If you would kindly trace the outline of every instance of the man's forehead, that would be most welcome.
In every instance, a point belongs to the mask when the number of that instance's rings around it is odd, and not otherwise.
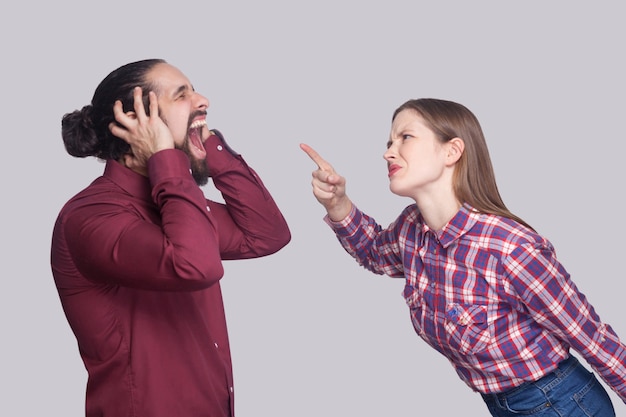
[[[190,89],[193,90],[193,87],[190,81],[178,68],[166,63],[161,63],[152,68],[148,73],[147,76],[148,81],[156,87],[162,94],[170,94],[180,90],[186,90]]]

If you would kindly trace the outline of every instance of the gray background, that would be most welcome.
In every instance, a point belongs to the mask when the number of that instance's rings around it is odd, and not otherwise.
[[[475,112],[482,124],[489,143],[500,189],[508,207],[553,241],[561,260],[601,316],[625,338],[623,246],[626,225],[622,218],[625,85],[624,42],[626,31],[620,2],[391,1],[379,2],[314,1],[94,2],[60,0],[56,2],[5,2],[0,8],[2,55],[2,191],[3,271],[0,415],[7,416],[79,416],[83,413],[86,376],[75,341],[62,312],[49,267],[50,234],[55,217],[64,202],[102,172],[103,165],[94,159],[78,160],[65,154],[60,136],[61,116],[88,103],[97,84],[115,67],[134,60],[161,56],[182,70],[211,102],[208,119],[262,176],[291,225],[293,240],[283,251],[263,259],[227,263],[223,287],[232,344],[238,416],[352,416],[487,415],[480,398],[461,382],[447,361],[414,335],[401,293],[403,281],[376,276],[361,269],[340,247],[321,219],[324,213],[310,192],[310,174],[315,166],[297,146],[302,141],[314,146],[348,181],[348,193],[359,206],[386,226],[410,202],[389,193],[383,154],[393,109],[409,98],[434,97],[459,101]],[[611,391],[618,415],[626,415],[626,405]],[[217,197],[209,186],[206,195]]]

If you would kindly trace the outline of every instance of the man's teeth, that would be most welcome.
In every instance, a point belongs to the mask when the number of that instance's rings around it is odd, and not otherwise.
[[[194,122],[193,122],[190,127],[192,129],[198,128],[204,126],[206,126],[206,120],[198,120]]]

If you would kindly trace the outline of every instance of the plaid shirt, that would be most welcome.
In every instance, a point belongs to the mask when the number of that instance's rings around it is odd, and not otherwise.
[[[386,229],[382,229],[374,220],[354,207],[348,217],[340,222],[333,222],[326,216],[325,220],[333,229],[344,248],[365,268],[375,273],[407,279],[403,294],[410,310],[413,326],[420,337],[450,360],[462,380],[476,391],[483,393],[500,392],[540,378],[556,368],[559,362],[568,357],[570,346],[578,352],[626,403],[626,347],[607,323],[603,324],[591,305],[571,280],[569,275],[557,260],[554,249],[549,241],[514,221],[498,216],[478,213],[468,205],[464,205],[451,221],[440,231],[431,230],[424,222],[415,205],[411,205]]]

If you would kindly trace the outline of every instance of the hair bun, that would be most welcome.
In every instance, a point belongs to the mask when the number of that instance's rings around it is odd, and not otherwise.
[[[70,113],[65,114],[62,119],[62,137],[67,152],[72,156],[79,157],[95,156],[98,154],[100,145],[94,127],[93,116],[94,110],[92,105],[86,105],[80,110],[76,110]]]
[[[92,129],[94,125],[92,117],[93,113],[93,107],[90,103],[89,105],[85,105],[80,111],[82,122],[83,127],[87,129]]]

